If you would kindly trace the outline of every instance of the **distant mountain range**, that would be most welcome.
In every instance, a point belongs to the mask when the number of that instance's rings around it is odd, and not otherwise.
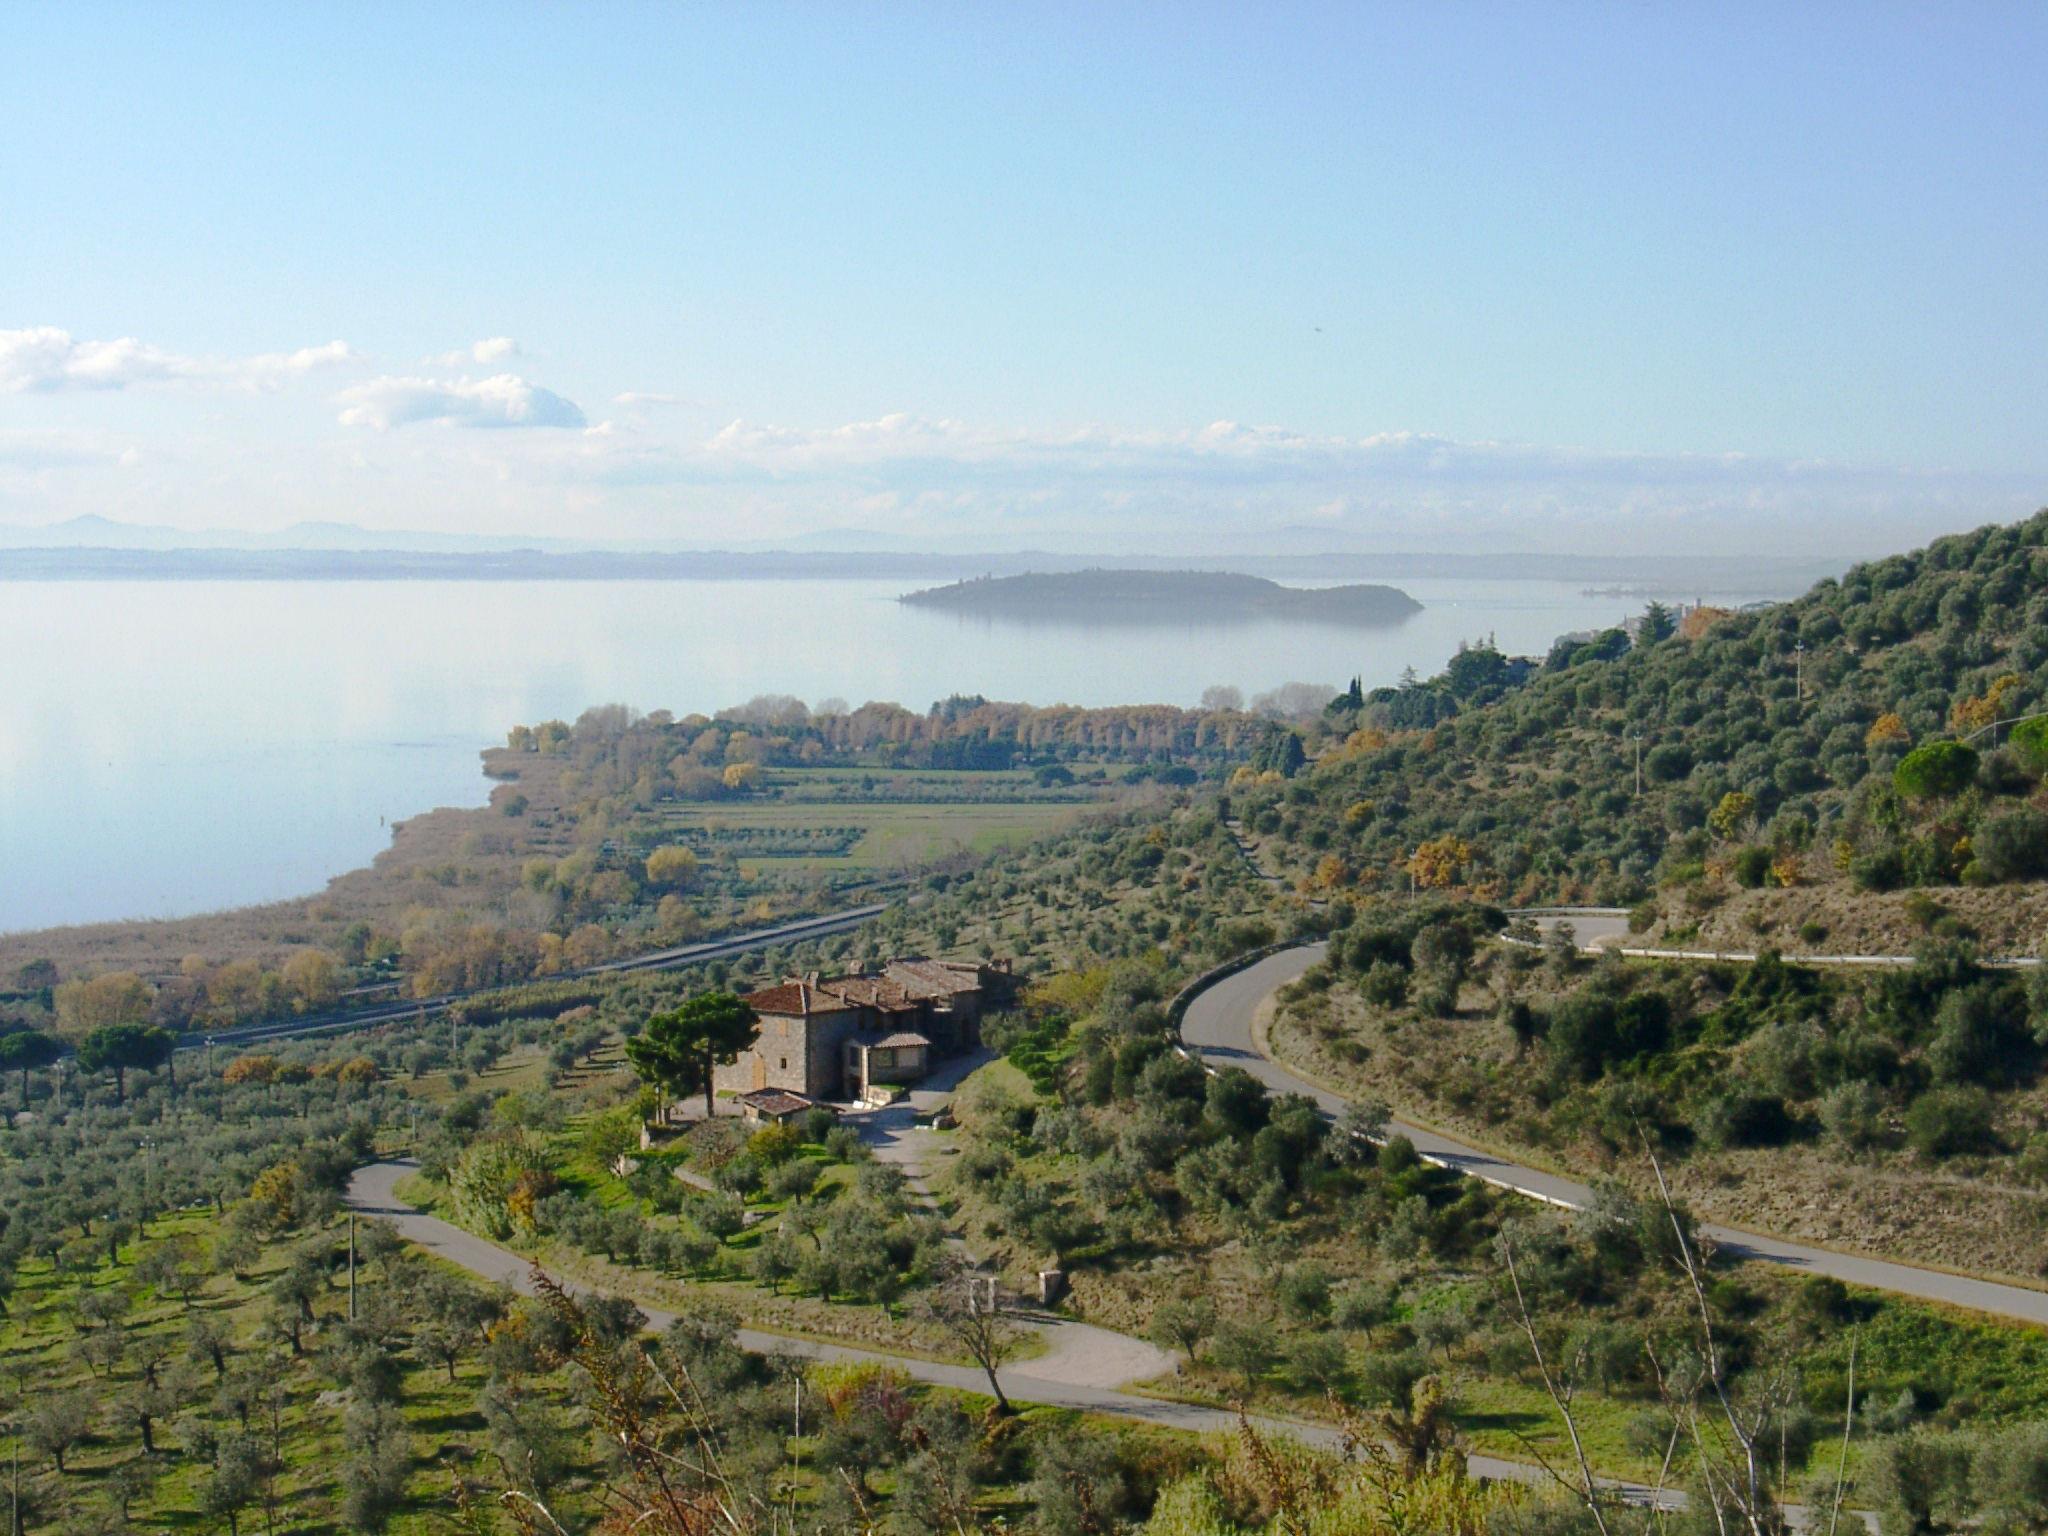
[[[302,521],[269,532],[217,529],[190,530],[166,525],[123,522],[97,515],[85,515],[42,525],[0,525],[0,549],[85,549],[145,551],[200,550],[284,550],[367,551],[400,550],[450,552],[534,549],[566,550],[592,547],[587,543],[557,539],[367,529],[353,524],[328,521]]]
[[[773,546],[738,543],[720,550],[554,538],[369,529],[341,522],[302,522],[272,531],[190,530],[89,515],[40,526],[0,525],[0,580],[130,579],[511,580],[573,579],[836,578],[926,580],[1069,573],[1099,569],[1231,572],[1298,580],[1369,579],[1556,580],[1682,596],[1790,597],[1824,577],[1838,575],[1848,562],[1801,558],[1569,555],[1516,552],[1327,552],[1190,555],[1076,553],[1040,550],[953,552],[910,548],[898,536],[861,528],[809,534]]]
[[[1194,570],[1087,569],[1082,571],[983,577],[904,595],[903,604],[1023,622],[1090,622],[1104,624],[1214,623],[1274,619],[1372,626],[1395,624],[1420,611],[1422,606],[1399,588],[1371,583],[1314,588],[1287,587],[1257,576]]]

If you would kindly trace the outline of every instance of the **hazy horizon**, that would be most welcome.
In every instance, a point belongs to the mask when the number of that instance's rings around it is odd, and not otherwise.
[[[899,541],[924,548],[1106,552],[1508,548],[1559,552],[1871,555],[2048,504],[2048,460],[2033,419],[2048,390],[2048,211],[2032,193],[2047,129],[2048,15],[1995,5],[1944,15],[1835,6],[1573,11],[1528,7],[1128,11],[1034,7],[939,15],[794,8],[507,8],[481,31],[455,6],[362,18],[341,8],[222,6],[196,17],[127,9],[109,26],[47,8],[14,19],[15,85],[0,180],[15,208],[0,336],[0,526],[15,531],[76,516],[259,535],[311,520],[391,531],[685,547]]]

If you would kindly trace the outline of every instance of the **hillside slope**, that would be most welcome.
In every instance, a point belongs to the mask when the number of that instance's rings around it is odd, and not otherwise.
[[[1328,746],[1298,779],[1239,774],[1231,807],[1263,843],[1265,857],[1299,884],[1323,893],[1405,890],[1413,881],[1516,903],[1580,900],[1635,906],[1663,890],[1666,920],[1696,920],[1746,887],[1882,893],[1934,886],[2007,887],[2048,875],[2048,721],[1994,726],[2048,708],[2048,512],[2013,526],[1987,528],[1855,569],[1791,602],[1744,614],[1693,613],[1676,633],[1655,613],[1634,642],[1620,632],[1556,650],[1531,676],[1484,647],[1461,652],[1439,678],[1332,701]]]

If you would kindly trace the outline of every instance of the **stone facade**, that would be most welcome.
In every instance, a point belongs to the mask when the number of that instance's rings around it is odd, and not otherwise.
[[[830,1102],[858,1099],[871,1083],[913,1083],[930,1069],[932,1058],[960,1053],[978,1044],[978,1024],[990,989],[1008,984],[1009,966],[913,959],[893,961],[877,974],[822,978],[812,975],[760,990],[745,999],[759,1018],[760,1034],[753,1047],[714,1072],[714,1090],[731,1096],[762,1089],[779,1089]]]

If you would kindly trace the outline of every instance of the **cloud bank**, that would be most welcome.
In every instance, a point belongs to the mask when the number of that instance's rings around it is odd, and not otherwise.
[[[467,348],[440,354],[424,359],[427,366],[447,368],[459,368],[473,363],[487,365],[500,363],[523,354],[520,345],[512,337],[500,336],[480,340]]]
[[[215,527],[238,519],[347,519],[371,503],[397,526],[702,544],[848,535],[958,549],[1036,547],[1111,552],[1498,548],[1562,551],[1873,553],[1949,529],[2024,515],[2048,499],[2048,477],[1718,453],[1645,453],[1396,431],[1349,435],[1230,420],[1144,430],[1108,422],[1030,428],[899,411],[822,425],[709,417],[706,401],[646,390],[605,391],[618,417],[593,423],[576,399],[499,365],[524,353],[512,337],[488,337],[408,373],[382,372],[343,342],[236,358],[185,355],[129,337],[92,341],[46,326],[0,331],[0,392],[19,397],[18,420],[0,432],[0,516],[14,522],[123,509]],[[342,368],[327,410],[285,397],[259,421],[216,398],[221,390],[269,390]],[[148,390],[146,408],[121,406],[122,392]]]
[[[413,377],[381,377],[342,391],[337,398],[344,407],[338,420],[346,426],[389,430],[414,424],[437,423],[474,428],[584,428],[588,423],[582,410],[573,401],[510,373],[479,379],[438,380]]]
[[[0,389],[8,392],[111,391],[144,384],[176,382],[244,387],[272,385],[354,359],[356,355],[343,340],[286,352],[223,359],[180,355],[130,337],[107,340],[79,340],[63,329],[48,326],[0,331]]]

